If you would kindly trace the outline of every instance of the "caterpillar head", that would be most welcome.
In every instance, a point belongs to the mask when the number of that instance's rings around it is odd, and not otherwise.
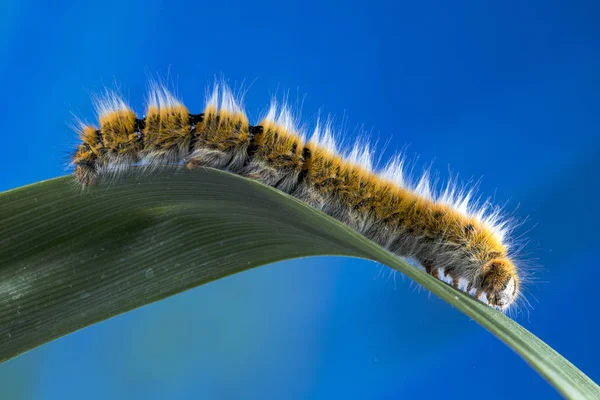
[[[487,299],[490,305],[496,307],[503,309],[511,305],[517,298],[519,291],[519,280],[516,272],[516,268],[512,261],[506,258],[497,258],[488,262],[483,268],[482,277],[481,290],[487,294]]]

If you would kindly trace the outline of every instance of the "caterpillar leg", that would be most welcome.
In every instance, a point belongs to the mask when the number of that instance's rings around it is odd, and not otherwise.
[[[452,285],[456,288],[458,289],[459,287],[459,278],[454,275],[453,272],[454,272],[452,268],[448,268],[448,267],[443,270],[444,277],[450,276],[452,279]]]
[[[425,267],[425,271],[429,274],[438,279],[439,279],[439,273],[438,268],[435,267],[432,262],[428,261],[427,262],[423,262],[423,266]]]

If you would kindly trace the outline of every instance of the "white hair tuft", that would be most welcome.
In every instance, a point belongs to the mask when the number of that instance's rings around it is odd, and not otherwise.
[[[105,90],[102,96],[97,96],[93,98],[93,104],[96,112],[99,118],[100,118],[114,112],[125,111],[131,110],[130,108],[116,91],[105,89]]]
[[[183,105],[181,101],[170,92],[165,85],[162,84],[155,81],[150,81],[150,85],[148,97],[148,107],[154,107],[160,109],[164,109],[181,106]]]

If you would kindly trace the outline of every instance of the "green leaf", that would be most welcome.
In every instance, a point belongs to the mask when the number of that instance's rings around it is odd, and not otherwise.
[[[196,286],[255,267],[287,259],[317,255],[344,255],[374,260],[398,270],[469,316],[495,335],[519,354],[564,396],[572,398],[600,398],[600,388],[579,370],[538,338],[509,318],[446,284],[420,271],[326,215],[307,206],[293,198],[257,182],[212,169],[180,170],[148,175],[132,173],[93,189],[82,191],[69,176],[53,179],[0,194],[0,361],[4,361],[81,328]]]

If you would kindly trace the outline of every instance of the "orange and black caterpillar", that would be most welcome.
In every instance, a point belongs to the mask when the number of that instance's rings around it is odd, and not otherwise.
[[[451,182],[439,195],[432,192],[426,175],[415,186],[407,183],[403,170],[403,160],[397,156],[381,171],[373,172],[369,148],[357,144],[346,156],[339,153],[328,122],[324,128],[319,123],[309,141],[297,130],[287,106],[272,102],[269,112],[258,125],[253,127],[228,87],[217,84],[208,98],[203,114],[193,114],[164,87],[152,84],[145,118],[140,118],[114,93],[109,92],[96,103],[101,127],[83,126],[80,130],[81,143],[74,154],[75,176],[83,187],[96,184],[100,176],[117,172],[134,165],[146,165],[153,168],[165,165],[184,165],[188,168],[213,167],[257,180],[291,195],[339,220],[399,256],[415,259],[430,274],[449,283],[494,307],[504,310],[519,298],[521,283],[518,270],[510,254],[506,238],[510,226],[500,218],[498,209],[487,204],[476,210],[469,203],[472,193],[458,189]]]

